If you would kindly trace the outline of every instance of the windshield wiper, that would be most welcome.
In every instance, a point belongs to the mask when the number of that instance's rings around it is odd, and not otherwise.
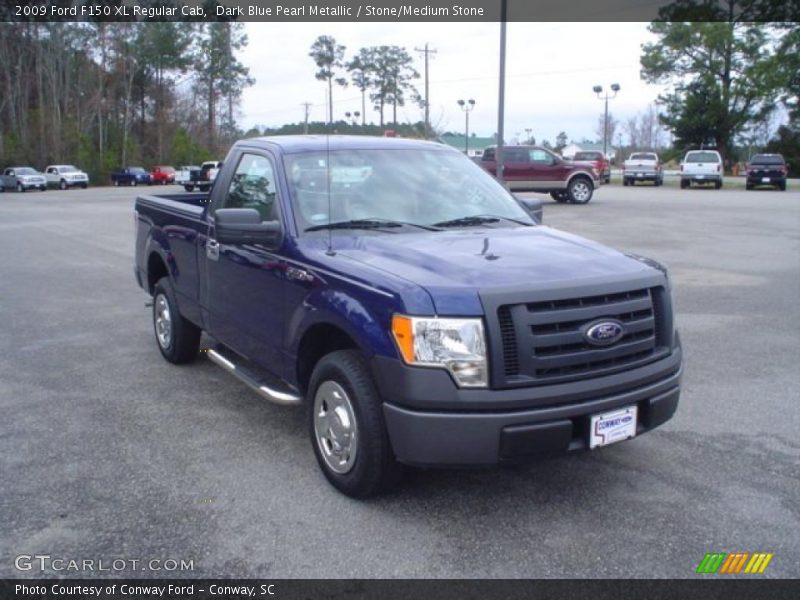
[[[322,224],[309,227],[304,230],[306,232],[330,229],[370,229],[393,228],[408,226],[416,227],[430,231],[439,231],[436,227],[401,221],[388,220],[373,218],[357,219]]]
[[[473,215],[440,222],[432,224],[436,227],[448,227],[471,226],[480,225],[490,223],[495,223],[501,220],[505,220],[528,226],[531,224],[510,217],[490,215]]]

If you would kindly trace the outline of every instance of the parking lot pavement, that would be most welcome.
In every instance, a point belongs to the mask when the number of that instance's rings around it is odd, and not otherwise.
[[[144,295],[133,280],[133,188],[0,195],[0,459],[3,491],[0,495],[0,577],[37,576],[39,571],[16,571],[13,558],[21,554],[46,554],[67,559],[193,560],[192,572],[142,572],[135,575],[325,577],[691,577],[706,552],[774,552],[764,577],[797,577],[800,560],[800,422],[798,365],[800,356],[800,193],[604,186],[586,206],[545,203],[545,224],[664,261],[671,268],[678,321],[686,353],[684,389],[677,415],[663,427],[640,438],[602,450],[541,460],[528,465],[477,471],[413,471],[401,490],[363,503],[344,497],[327,484],[316,465],[300,409],[268,405],[205,359],[181,368],[166,363],[157,352]]]

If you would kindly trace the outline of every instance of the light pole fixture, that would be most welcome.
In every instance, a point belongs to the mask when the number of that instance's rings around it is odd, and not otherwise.
[[[525,128],[526,136],[527,136],[526,139],[525,143],[528,144],[532,143],[531,142],[531,138],[532,128]]]
[[[475,103],[475,99],[470,99],[466,101],[460,98],[457,102],[458,104],[465,113],[465,117],[466,121],[465,128],[466,132],[465,139],[465,154],[468,155],[469,143],[469,113],[474,109]]]
[[[615,98],[617,94],[621,89],[619,83],[615,83],[610,86],[613,95],[606,93],[602,95],[603,91],[603,87],[599,85],[594,85],[593,90],[598,98],[605,101],[604,121],[603,144],[604,151],[603,149],[604,158],[607,158],[608,130],[608,100]]]

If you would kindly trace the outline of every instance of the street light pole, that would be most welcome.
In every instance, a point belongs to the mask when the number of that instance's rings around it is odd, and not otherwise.
[[[475,99],[470,99],[467,101],[462,100],[464,99],[459,99],[457,103],[465,113],[466,124],[465,129],[466,129],[465,144],[465,153],[468,157],[469,141],[469,113],[474,109],[475,103]]]
[[[600,96],[604,89],[599,85],[595,85],[592,90],[596,93],[598,98],[602,99],[605,103],[603,142],[603,154],[606,159],[608,155],[607,151],[608,139],[608,100],[615,98],[617,94],[621,89],[619,84],[615,83],[610,85],[610,87],[613,92],[613,96],[607,93],[603,96]]]

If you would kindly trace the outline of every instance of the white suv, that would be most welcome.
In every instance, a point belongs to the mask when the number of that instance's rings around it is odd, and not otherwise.
[[[689,188],[692,182],[700,184],[713,183],[716,189],[721,189],[723,182],[723,167],[722,158],[719,152],[714,150],[697,150],[687,152],[681,164],[681,172],[680,170],[681,182],[680,184],[682,189]]]

